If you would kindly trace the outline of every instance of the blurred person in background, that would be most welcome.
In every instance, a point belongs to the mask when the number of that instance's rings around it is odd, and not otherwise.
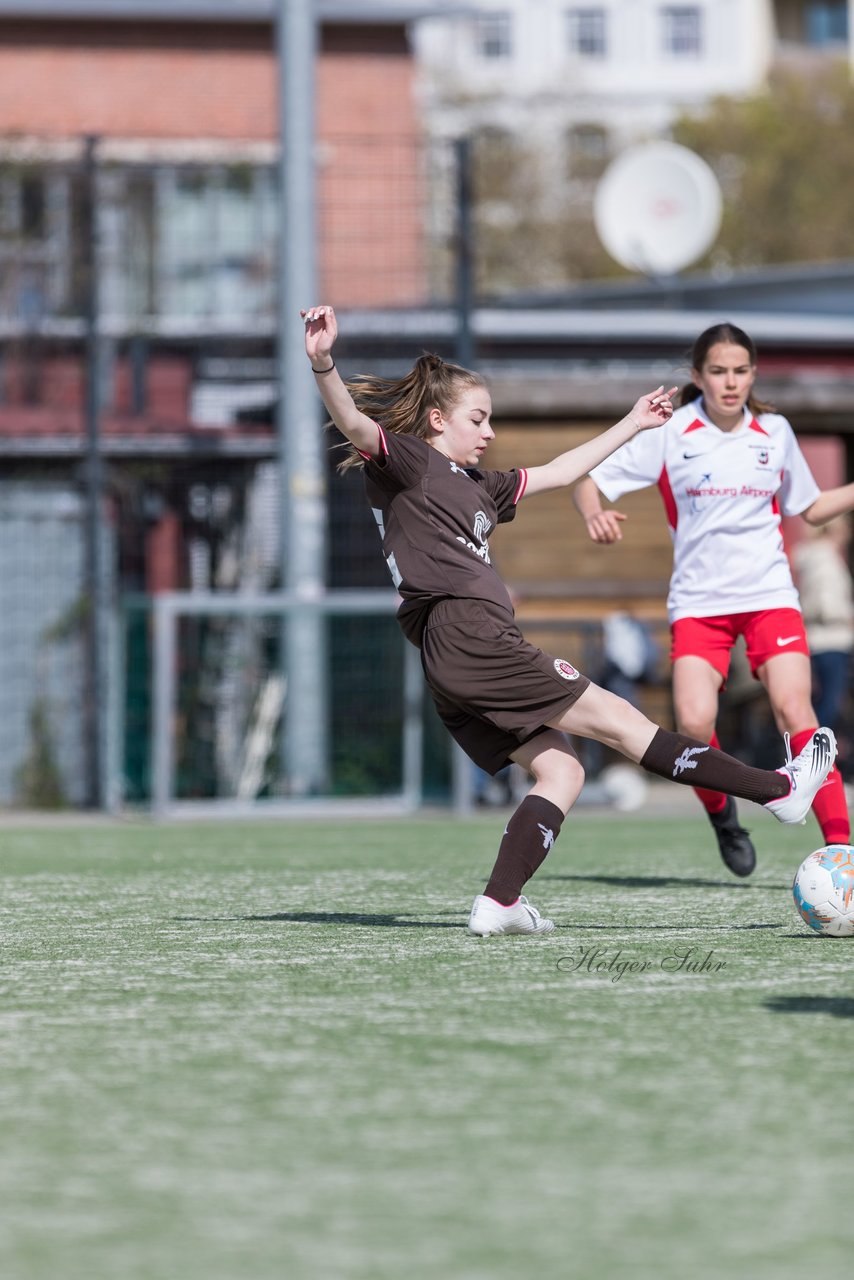
[[[736,325],[724,323],[707,328],[696,340],[691,355],[691,381],[680,391],[679,407],[662,430],[637,436],[598,466],[574,488],[574,501],[594,542],[608,544],[621,540],[624,514],[602,506],[601,495],[613,502],[623,495],[651,485],[659,486],[674,543],[674,558],[668,598],[674,706],[678,731],[718,747],[716,730],[719,696],[727,680],[731,651],[739,636],[744,636],[751,672],[768,694],[778,730],[790,738],[793,752],[807,742],[819,722],[811,702],[811,665],[805,626],[781,534],[781,515],[801,515],[809,525],[823,525],[854,508],[854,483],[822,492],[811,473],[788,421],[756,397],[757,353],[752,339]],[[735,801],[713,788],[695,787],[713,827],[723,862],[735,875],[748,876],[755,868],[756,853],[748,832],[740,825]],[[812,805],[826,843],[849,842],[850,824],[841,776],[835,767]]]
[[[650,627],[642,620],[622,610],[609,613],[603,620],[602,626],[603,656],[603,667],[599,681],[606,688],[636,705],[638,704],[638,684],[655,682],[659,656],[659,651]]]
[[[607,613],[602,622],[602,650],[601,665],[595,679],[602,687],[636,706],[641,706],[641,686],[656,683],[659,658],[659,648],[648,624],[624,610]],[[604,748],[598,742],[590,742],[585,762],[590,773],[595,777],[602,773],[606,755]]]

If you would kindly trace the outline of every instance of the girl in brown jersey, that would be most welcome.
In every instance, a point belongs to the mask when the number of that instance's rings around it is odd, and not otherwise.
[[[439,714],[454,738],[477,764],[493,775],[513,760],[533,776],[532,788],[509,819],[488,884],[473,902],[468,927],[473,934],[547,934],[554,928],[520,892],[547,854],[583,785],[584,770],[566,734],[595,739],[659,776],[715,789],[761,803],[783,822],[802,822],[835,759],[836,741],[829,729],[817,730],[798,756],[774,772],[749,767],[703,742],[658,728],[631,704],[590,682],[571,662],[528,644],[517,627],[507,590],[491,563],[488,536],[495,524],[510,521],[521,498],[572,484],[639,432],[659,427],[672,416],[671,394],[662,387],[640,398],[627,416],[597,437],[541,466],[498,472],[478,468],[493,436],[489,391],[480,375],[430,355],[421,357],[406,377],[394,380],[365,376],[344,384],[331,357],[338,326],[331,306],[314,306],[303,312],[306,352],[331,419],[353,447],[342,466],[361,466],[391,575],[403,601],[397,616],[407,637],[420,648],[424,673]]]

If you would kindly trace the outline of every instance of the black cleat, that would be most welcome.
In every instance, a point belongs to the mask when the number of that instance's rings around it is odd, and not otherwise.
[[[745,877],[752,873],[756,864],[756,853],[747,831],[739,825],[736,805],[733,797],[728,796],[724,808],[718,813],[708,815],[716,834],[720,853],[725,864],[736,876]]]

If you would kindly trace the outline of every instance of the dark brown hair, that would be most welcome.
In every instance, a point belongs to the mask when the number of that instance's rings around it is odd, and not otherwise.
[[[386,433],[409,434],[425,439],[429,433],[429,411],[437,407],[443,415],[449,414],[467,389],[486,386],[484,379],[478,374],[461,366],[445,362],[436,354],[426,353],[419,358],[406,376],[398,380],[369,375],[358,375],[346,383],[358,410],[381,424]],[[347,455],[339,465],[341,471],[365,464],[362,456],[353,446],[347,445]]]
[[[757,352],[754,342],[745,331],[728,322],[722,322],[706,329],[699,335],[694,344],[690,356],[690,366],[692,370],[701,371],[712,347],[719,343],[726,343],[743,347],[747,351],[751,366],[757,366]],[[699,398],[702,394],[700,388],[691,382],[683,386],[679,394],[679,404],[683,405]],[[773,406],[756,398],[751,390],[747,402],[747,409],[754,415],[773,411]]]

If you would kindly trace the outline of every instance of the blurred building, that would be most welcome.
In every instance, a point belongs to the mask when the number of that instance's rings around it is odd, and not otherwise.
[[[692,3],[664,3],[660,0],[473,0],[464,13],[431,19],[420,25],[416,37],[426,115],[432,132],[439,136],[503,131],[539,149],[557,181],[588,178],[628,144],[665,134],[676,113],[700,107],[717,95],[745,96],[761,87],[775,63],[802,65],[841,55],[854,59],[851,0],[696,0]]]
[[[5,637],[0,656],[0,802],[56,794],[78,803],[85,795],[83,723],[95,692],[65,675],[86,670],[81,654],[86,612],[84,487],[93,372],[97,383],[101,456],[105,464],[104,571],[126,627],[109,661],[127,666],[127,698],[110,712],[115,730],[144,758],[148,718],[147,602],[154,592],[179,588],[261,589],[275,585],[279,562],[275,431],[278,96],[274,0],[0,0],[0,509],[5,551],[0,577]],[[403,306],[422,301],[430,288],[424,209],[426,180],[417,119],[410,23],[444,2],[318,2],[316,97],[320,290],[342,306]],[[145,792],[145,761],[126,761],[125,793]],[[89,320],[97,312],[98,349],[93,358]],[[52,571],[33,572],[42,556]]]
[[[194,483],[216,487],[218,468],[240,469],[272,454],[276,292],[278,90],[272,0],[0,0],[0,452],[15,458],[55,459],[63,465],[81,453],[85,388],[82,354],[91,280],[87,260],[91,205],[97,242],[97,306],[101,333],[102,439],[107,457],[170,460],[170,486],[178,494],[188,458]],[[423,302],[432,289],[428,186],[415,99],[410,23],[444,2],[320,2],[316,78],[318,253],[321,296],[334,296],[337,306],[401,306]],[[146,553],[127,577],[141,586],[186,585],[194,565],[199,584],[216,579],[215,556],[187,555],[188,537],[176,543],[189,516],[183,497],[180,520],[152,480],[146,500]],[[95,136],[94,173],[83,162],[83,138]]]
[[[32,268],[27,307],[49,310],[74,304],[63,272],[74,197],[59,179],[43,188],[27,164],[69,157],[82,134],[98,135],[114,170],[114,205],[122,211],[106,245],[106,307],[116,318],[161,316],[269,323],[272,314],[271,281],[275,226],[274,160],[279,117],[272,0],[195,0],[0,2],[0,130],[7,160],[20,166],[23,185],[10,179],[4,191],[4,224],[9,231],[16,219],[28,245]],[[422,291],[423,253],[417,220],[418,189],[402,194],[395,188],[414,177],[413,141],[417,133],[408,23],[424,6],[377,3],[320,4],[316,108],[323,217],[321,258],[345,304],[410,303]],[[370,191],[352,190],[353,179],[370,172]]]
[[[169,485],[176,496],[190,483],[216,488],[223,466],[234,474],[273,454],[274,353],[276,297],[278,94],[273,0],[0,0],[0,455],[66,463],[82,451],[86,381],[83,361],[85,321],[92,286],[99,317],[101,432],[106,457],[170,461]],[[383,0],[345,4],[318,2],[317,122],[319,290],[342,306],[410,306],[428,295],[430,267],[425,215],[426,180],[416,107],[409,24],[431,5]],[[180,519],[152,480],[145,501],[146,536],[123,539],[146,547],[125,577],[142,588],[188,585],[195,565],[200,585],[216,580],[215,555],[189,555],[188,502],[179,495]],[[98,242],[95,285],[87,258],[91,231]],[[85,137],[97,138],[91,172],[84,161]]]

